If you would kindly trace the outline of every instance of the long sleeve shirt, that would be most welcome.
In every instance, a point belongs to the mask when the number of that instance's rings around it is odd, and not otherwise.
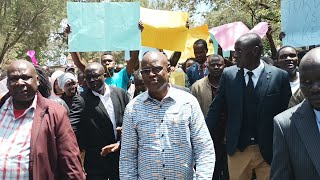
[[[190,94],[180,90],[171,87],[167,95],[161,102],[154,99],[149,96],[148,91],[138,96],[129,103],[125,112],[121,147],[120,162],[120,179],[127,179],[129,180],[140,179],[212,179],[215,162],[215,154],[213,144],[201,110],[198,101]],[[193,167],[196,166],[196,171]]]

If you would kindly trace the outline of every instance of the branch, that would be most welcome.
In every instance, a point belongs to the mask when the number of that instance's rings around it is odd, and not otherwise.
[[[21,38],[30,27],[33,22],[35,21],[38,16],[45,12],[48,8],[49,7],[46,7],[44,8],[36,14],[35,15],[26,26],[23,30],[14,41],[10,44],[7,46],[10,48],[16,44]]]

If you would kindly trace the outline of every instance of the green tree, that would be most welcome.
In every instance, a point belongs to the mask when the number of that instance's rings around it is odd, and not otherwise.
[[[233,22],[240,21],[247,25],[250,29],[260,22],[264,21],[268,22],[272,25],[273,31],[273,38],[278,46],[280,42],[277,37],[279,36],[280,30],[281,17],[280,8],[280,0],[215,0],[215,5],[214,10],[205,14],[206,18],[206,22],[210,28]],[[265,39],[264,43],[266,52],[270,49],[267,41]]]
[[[32,0],[28,1],[14,0],[2,0],[0,3],[0,62],[1,66],[7,61],[12,59],[25,57],[26,51],[33,48],[38,54],[42,47],[46,46],[47,41],[50,34],[56,32],[59,26],[58,26],[62,18],[65,17],[65,8],[66,0]]]

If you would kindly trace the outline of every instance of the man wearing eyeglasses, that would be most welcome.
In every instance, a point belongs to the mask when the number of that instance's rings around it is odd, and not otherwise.
[[[159,52],[148,52],[144,57],[141,64],[141,74],[145,84],[147,91],[139,95],[129,103],[125,112],[123,127],[123,132],[120,157],[120,179],[128,180],[143,179],[193,179],[194,176],[197,179],[212,179],[215,162],[215,154],[212,140],[204,119],[202,112],[197,99],[187,92],[174,88],[169,85],[169,75],[170,69],[166,56]]]
[[[87,176],[87,180],[108,179],[119,179],[119,154],[122,120],[125,108],[125,107],[129,101],[128,97],[123,89],[107,85],[105,81],[106,74],[103,66],[99,63],[92,63],[87,65],[84,71],[84,77],[88,87],[82,94],[74,97],[73,103],[70,115],[71,124],[76,134],[80,148],[86,152],[85,156],[84,165]]]

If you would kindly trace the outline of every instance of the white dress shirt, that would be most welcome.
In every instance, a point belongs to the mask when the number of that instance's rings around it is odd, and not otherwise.
[[[104,95],[102,95],[94,91],[91,92],[96,96],[99,97],[103,104],[111,120],[113,127],[115,138],[116,141],[117,139],[116,123],[114,109],[112,101],[110,95],[110,89],[108,85],[105,85],[105,91]]]
[[[260,60],[260,65],[258,67],[251,71],[252,73],[253,73],[252,77],[251,77],[255,88],[256,86],[256,85],[261,74],[264,68],[264,64],[262,60]],[[250,71],[251,70],[249,70],[245,68],[244,69],[244,75],[246,86],[248,83],[249,79],[249,75],[246,73]]]
[[[320,111],[314,109],[315,114],[316,116],[316,120],[319,131],[320,133]]]

